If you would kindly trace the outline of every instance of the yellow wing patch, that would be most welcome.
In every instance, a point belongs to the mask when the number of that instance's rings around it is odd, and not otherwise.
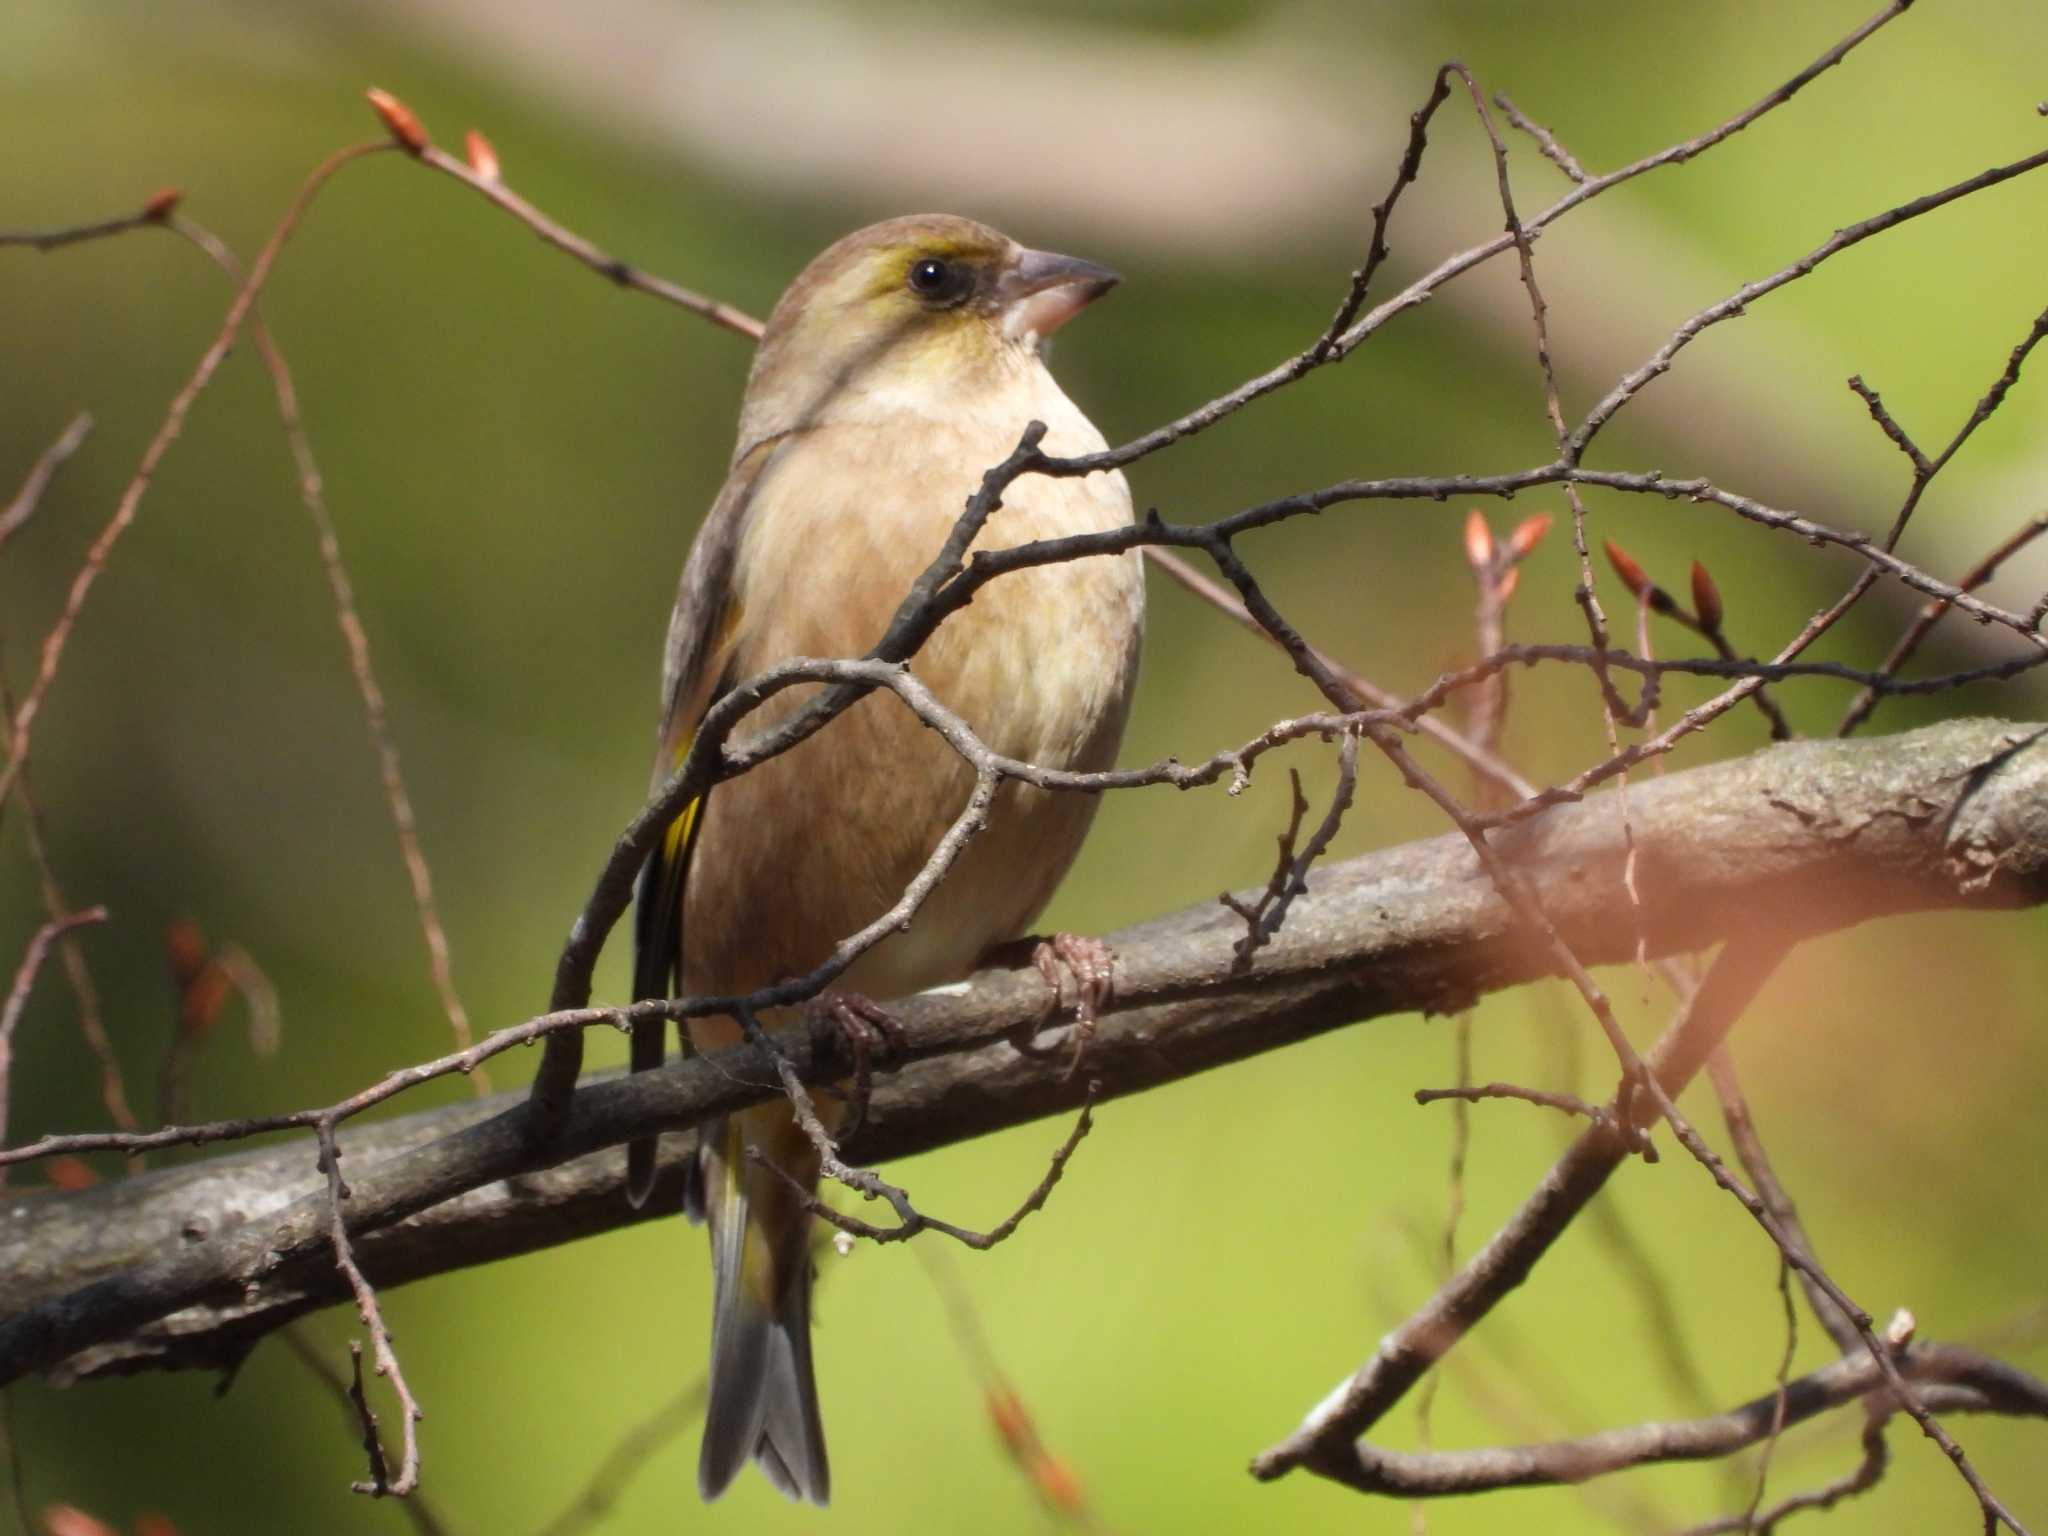
[[[664,836],[663,851],[664,863],[672,868],[692,839],[702,801],[701,797],[689,802],[678,817],[671,822]],[[685,742],[677,755],[678,764],[686,756],[689,743]]]

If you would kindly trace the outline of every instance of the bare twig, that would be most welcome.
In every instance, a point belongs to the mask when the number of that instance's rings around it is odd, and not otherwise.
[[[1236,952],[1240,966],[1247,964],[1262,941],[1261,924],[1268,909],[1280,899],[1295,861],[1297,840],[1310,806],[1302,790],[1299,772],[1291,767],[1288,772],[1290,788],[1290,806],[1287,826],[1277,835],[1277,850],[1274,870],[1255,901],[1247,902],[1226,891],[1219,896],[1218,902],[1246,923],[1246,933],[1237,941]]]
[[[1774,1390],[1724,1413],[1694,1420],[1649,1422],[1549,1444],[1403,1454],[1360,1443],[1338,1479],[1365,1491],[1412,1498],[1465,1495],[1494,1489],[1569,1484],[1638,1466],[1727,1456],[1768,1439],[1781,1415],[1780,1394]],[[1902,1354],[1895,1371],[1949,1411],[1981,1412],[2028,1418],[2048,1417],[2048,1385],[2014,1368],[1954,1346],[1915,1345]],[[1841,1359],[1786,1384],[1782,1405],[1783,1424],[1792,1425],[1887,1388],[1887,1374],[1867,1357]],[[1744,1529],[1741,1517],[1716,1529]],[[1762,1520],[1782,1518],[1775,1510]]]
[[[97,906],[74,913],[52,918],[41,925],[32,937],[17,968],[4,1002],[0,1004],[0,1142],[4,1142],[7,1123],[13,1037],[39,971],[51,945],[64,935],[80,927],[103,922],[108,918],[106,908]]]
[[[1866,721],[1886,694],[1880,680],[1892,678],[1911,658],[1949,609],[1949,603],[1937,601],[1924,605],[1877,669],[1878,678],[1869,683],[1851,704],[1837,728],[1837,735],[1848,735]],[[2025,521],[1968,571],[1959,584],[1964,591],[1974,591],[1992,579],[2005,562],[2048,530],[2048,513],[2039,513]]]
[[[1765,1231],[1789,1265],[1811,1280],[1853,1324],[1870,1359],[1874,1360],[1900,1407],[1951,1461],[1977,1501],[1988,1534],[2001,1522],[2017,1536],[2026,1536],[2026,1529],[1990,1489],[1960,1446],[1935,1417],[1929,1405],[1904,1379],[1890,1349],[1873,1331],[1870,1318],[1780,1224],[1765,1202],[1741,1184],[1677,1108],[1667,1090],[1652,1076],[1645,1084],[1660,1114],[1689,1152]]]
[[[1744,1511],[1744,1532],[1752,1531],[1767,1488],[1769,1469],[1787,1422],[1790,1370],[1796,1349],[1798,1334],[1797,1313],[1792,1295],[1790,1265],[1781,1257],[1778,1266],[1778,1285],[1785,1323],[1785,1343],[1777,1371],[1769,1431],[1758,1459],[1751,1498]]]
[[[350,1193],[341,1175],[334,1120],[326,1117],[316,1127],[329,1201],[329,1235],[335,1264],[354,1296],[358,1317],[369,1338],[375,1373],[386,1380],[398,1401],[402,1420],[401,1455],[397,1475],[391,1475],[378,1432],[378,1424],[363,1390],[360,1346],[351,1341],[353,1380],[350,1396],[359,1411],[370,1474],[368,1480],[351,1484],[353,1491],[377,1497],[407,1497],[418,1487],[420,1460],[416,1425],[423,1415],[399,1365],[375,1292],[356,1261],[343,1210]]]
[[[1708,1070],[1731,1141],[1760,1198],[1764,1200],[1789,1238],[1811,1257],[1816,1252],[1793,1203],[1776,1174],[1764,1146],[1728,1050],[1724,1047],[1709,1060]],[[1814,1317],[1844,1355],[1862,1347],[1855,1326],[1834,1302],[1802,1270],[1797,1272]]]
[[[4,548],[9,539],[24,526],[34,514],[42,496],[60,468],[80,447],[94,425],[89,412],[80,411],[60,435],[39,457],[13,499],[0,513],[0,550]]]
[[[298,471],[302,502],[314,527],[318,551],[379,766],[379,773],[429,958],[431,979],[459,1052],[473,1044],[471,1020],[454,983],[449,943],[433,890],[432,875],[421,841],[384,695],[372,661],[368,637],[357,608],[351,579],[341,552],[337,528],[326,502],[324,484],[301,413],[293,378],[281,349],[259,313],[251,316],[251,330],[271,381],[281,423]],[[233,253],[206,228],[173,214],[168,227],[209,256],[238,286],[244,279]],[[480,1066],[471,1079],[479,1096],[489,1092],[488,1072]]]
[[[0,231],[0,247],[24,247],[46,252],[67,246],[116,235],[162,222],[175,207],[181,194],[174,188],[166,188],[154,194],[136,212],[108,219],[43,231]]]
[[[1419,1106],[1447,1100],[1468,1103],[1491,1099],[1520,1101],[1557,1110],[1570,1116],[1583,1117],[1601,1126],[1611,1119],[1606,1109],[1568,1093],[1532,1089],[1508,1083],[1496,1081],[1481,1085],[1468,1085],[1446,1088],[1428,1088],[1415,1090],[1413,1097]]]
[[[926,1230],[935,1231],[979,1252],[993,1248],[1009,1238],[1027,1217],[1039,1211],[1063,1175],[1068,1161],[1093,1127],[1092,1111],[1101,1084],[1089,1081],[1075,1125],[1051,1157],[1045,1174],[1010,1215],[986,1232],[968,1229],[929,1215],[915,1207],[906,1190],[881,1178],[870,1169],[851,1167],[839,1157],[837,1146],[818,1119],[806,1088],[787,1057],[775,1049],[751,1018],[742,1021],[761,1048],[771,1051],[800,1124],[819,1155],[822,1173],[871,1200],[880,1199],[889,1204],[897,1218],[896,1226],[882,1227],[834,1209],[750,1144],[745,1151],[750,1161],[774,1171],[812,1215],[848,1234],[881,1243],[906,1241]]]
[[[1518,798],[1527,798],[1537,790],[1507,762],[1448,723],[1426,713],[1415,717],[1415,724],[1422,734],[1451,752],[1482,778]],[[1175,582],[1252,633],[1272,643],[1272,639],[1234,594],[1167,549],[1149,545],[1144,551],[1149,564],[1171,577]],[[1317,653],[1323,664],[1353,698],[1352,708],[1399,709],[1404,702],[1398,694],[1383,688],[1322,651]]]
[[[1347,731],[1341,736],[1338,749],[1338,778],[1327,813],[1297,853],[1295,844],[1306,802],[1302,799],[1298,776],[1294,778],[1294,807],[1288,828],[1280,837],[1279,858],[1273,877],[1256,904],[1250,907],[1225,893],[1221,902],[1246,921],[1247,932],[1238,942],[1236,953],[1240,968],[1249,967],[1257,950],[1271,941],[1296,898],[1306,893],[1308,872],[1328,849],[1354,799],[1357,781],[1357,734]]]
[[[759,339],[763,323],[730,305],[702,295],[621,261],[554,221],[499,182],[485,178],[459,160],[430,144],[418,158],[422,163],[466,185],[525,224],[545,241],[619,286],[657,297],[749,339]]]
[[[1681,1536],[1722,1536],[1726,1533],[1752,1530],[1768,1536],[1788,1517],[1802,1512],[1828,1510],[1844,1499],[1867,1491],[1880,1481],[1889,1461],[1884,1432],[1892,1411],[1874,1398],[1867,1401],[1864,1426],[1861,1437],[1862,1455],[1856,1468],[1818,1490],[1791,1496],[1761,1514],[1724,1517],[1689,1527]]]
[[[1267,1481],[1302,1466],[1369,1492],[1381,1487],[1373,1459],[1379,1454],[1355,1439],[1383,1417],[1417,1381],[1523,1279],[1629,1154],[1632,1144],[1611,1124],[1597,1124],[1580,1135],[1510,1220],[1420,1308],[1384,1338],[1365,1365],[1324,1398],[1291,1436],[1253,1459],[1253,1475]],[[1773,935],[1731,943],[1649,1058],[1653,1071],[1679,1088],[1695,1074],[1755,995],[1790,945]],[[1648,1097],[1639,1095],[1626,1113],[1637,1124],[1646,1123],[1652,1111]]]
[[[1511,126],[1529,136],[1536,144],[1540,152],[1576,184],[1584,184],[1591,179],[1577,159],[1559,143],[1551,130],[1525,116],[1505,94],[1496,92],[1492,99]]]
[[[365,1453],[374,1466],[382,1460],[382,1448],[376,1434],[376,1419],[367,1402],[362,1375],[360,1344],[350,1341],[351,1374],[345,1379],[331,1364],[319,1346],[301,1326],[290,1326],[279,1331],[279,1335],[296,1360],[333,1396],[351,1422],[364,1433]],[[419,1536],[443,1536],[446,1527],[423,1490],[416,1490],[398,1504]]]
[[[119,1062],[101,1016],[98,995],[82,946],[69,933],[60,940],[60,952],[75,1001],[79,1031],[99,1067],[101,1099],[116,1130],[134,1131],[139,1123],[128,1103]],[[57,921],[73,910],[58,883],[49,850],[43,810],[26,767],[17,781],[27,842],[46,916]],[[11,751],[11,735],[7,727],[14,710],[14,696],[0,665],[0,750]]]
[[[1917,481],[1930,477],[1934,468],[1932,463],[1891,414],[1876,390],[1869,386],[1860,375],[1852,375],[1847,381],[1848,387],[1863,400],[1873,420],[1888,439],[1894,443],[1907,458]]]
[[[1329,358],[1338,341],[1354,321],[1368,293],[1372,279],[1390,254],[1385,238],[1393,210],[1404,190],[1417,179],[1427,143],[1427,128],[1435,113],[1449,95],[1449,67],[1437,71],[1430,93],[1423,105],[1410,115],[1410,135],[1393,182],[1384,198],[1372,208],[1372,231],[1365,260],[1352,275],[1350,287],[1323,334],[1300,360],[1304,372]]]
[[[32,730],[86,600],[113,549],[134,518],[160,462],[181,431],[187,414],[225,359],[282,250],[320,188],[347,164],[390,148],[386,143],[364,143],[335,152],[320,164],[303,183],[258,256],[248,278],[235,297],[216,336],[176,395],[108,523],[94,540],[68,592],[58,618],[44,640],[36,674],[12,719],[12,750],[6,768],[0,771],[0,806],[4,804],[30,752]]]
[[[1982,172],[1844,227],[1796,261],[1770,275],[1743,285],[1734,293],[1688,318],[1649,358],[1615,385],[1570,434],[1565,453],[1574,462],[1579,461],[1595,436],[1634,395],[1655,378],[1668,371],[1675,355],[1710,326],[1741,315],[1758,299],[1806,276],[1837,254],[1883,232],[1980,191],[2048,165],[2048,149]],[[1996,409],[1997,400],[1990,400],[1984,414]],[[2036,339],[2048,318],[2037,324]]]

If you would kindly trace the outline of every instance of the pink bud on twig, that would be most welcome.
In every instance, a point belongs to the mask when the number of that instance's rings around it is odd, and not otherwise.
[[[422,154],[430,142],[427,133],[416,114],[394,95],[379,88],[371,88],[366,93],[367,98],[392,137],[409,153],[415,156]]]

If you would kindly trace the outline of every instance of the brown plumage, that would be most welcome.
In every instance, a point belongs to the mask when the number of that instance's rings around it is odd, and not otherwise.
[[[1029,420],[1045,421],[1049,453],[1096,452],[1104,441],[1044,369],[1042,339],[1115,280],[1091,264],[1031,251],[971,220],[919,215],[850,234],[812,261],[776,305],[750,374],[731,473],[689,556],[669,637],[657,779],[669,773],[706,707],[725,688],[792,656],[856,656],[870,649],[988,467],[1008,455]],[[802,745],[708,795],[684,838],[654,860],[642,885],[639,994],[741,992],[802,972],[896,900],[965,802],[973,777],[948,747],[888,696],[867,697]],[[746,1143],[810,1187],[817,1161],[786,1104],[771,1101],[703,1133],[699,1189],[710,1224],[718,1293],[700,1490],[714,1498],[750,1453],[785,1493],[825,1503],[829,1479],[809,1360],[809,1216],[776,1176],[743,1160]],[[1142,627],[1143,576],[1134,553],[1020,572],[997,580],[943,625],[912,662],[917,675],[997,751],[1050,766],[1091,771],[1111,765],[1126,715]],[[1026,930],[1076,854],[1096,801],[1007,784],[986,828],[906,930],[860,957],[839,984],[878,999],[899,996],[961,977],[994,946]],[[1119,473],[1076,479],[1024,478],[1009,488],[976,547],[998,547],[1127,524],[1132,503]],[[713,1050],[738,1038],[728,1019],[692,1021],[691,1044]],[[814,690],[789,689],[750,718],[747,731],[781,720]],[[660,1059],[657,1033],[635,1039],[635,1068]],[[632,1157],[632,1186],[643,1196],[652,1156],[642,1147]]]

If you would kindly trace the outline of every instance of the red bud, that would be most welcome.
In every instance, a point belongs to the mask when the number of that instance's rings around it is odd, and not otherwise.
[[[150,196],[143,206],[142,216],[149,221],[161,223],[169,218],[183,198],[182,189],[175,187],[163,187]]]
[[[1631,595],[1641,601],[1651,589],[1652,584],[1640,565],[1612,540],[1605,540],[1602,546],[1616,574]]]
[[[428,135],[416,114],[394,95],[379,88],[371,88],[366,93],[368,100],[391,135],[409,154],[419,156],[429,144]]]
[[[1475,570],[1485,569],[1492,564],[1495,552],[1495,545],[1492,533],[1481,511],[1475,507],[1469,511],[1464,530],[1465,551],[1468,564]]]
[[[501,180],[500,166],[496,151],[488,139],[477,130],[469,129],[465,136],[466,157],[470,168],[480,180],[495,184]]]
[[[1705,567],[1696,560],[1691,566],[1691,589],[1696,615],[1702,627],[1710,633],[1719,633],[1723,620],[1723,604],[1717,585]]]
[[[1506,571],[1497,584],[1497,602],[1503,606],[1511,600],[1517,587],[1520,571],[1520,567],[1511,567]]]
[[[1553,525],[1553,517],[1547,513],[1540,513],[1527,518],[1517,525],[1510,536],[1509,545],[1516,560],[1524,559],[1534,550]]]

